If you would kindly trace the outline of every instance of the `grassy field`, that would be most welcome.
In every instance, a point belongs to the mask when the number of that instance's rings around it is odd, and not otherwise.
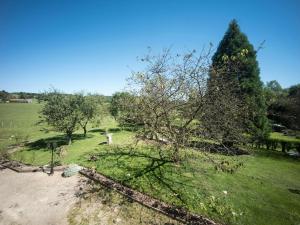
[[[98,129],[90,129],[86,138],[81,135],[81,131],[76,132],[72,146],[67,146],[67,153],[63,157],[55,156],[63,164],[75,163],[94,168],[98,171],[143,192],[170,203],[184,207],[196,213],[207,215],[213,219],[227,224],[260,225],[264,224],[287,225],[300,224],[300,182],[299,178],[300,166],[299,160],[291,158],[279,152],[260,149],[252,150],[252,155],[236,156],[224,156],[216,154],[206,154],[189,149],[181,152],[182,164],[177,164],[160,161],[156,147],[142,143],[133,148],[129,145],[134,143],[134,133],[119,129],[115,121],[110,118],[106,118]],[[6,115],[6,121],[23,121],[23,125],[16,126],[16,130],[29,134],[28,139],[32,140],[45,139],[33,142],[20,151],[14,153],[11,158],[25,162],[38,165],[49,163],[50,153],[45,144],[49,138],[57,140],[60,144],[64,144],[64,136],[57,133],[42,133],[41,128],[33,125],[38,117],[37,112],[41,106],[34,104],[3,104],[7,107],[0,106],[0,115]],[[105,137],[102,133],[107,129],[113,133],[113,146],[104,145]],[[227,169],[233,169],[233,173],[223,172],[215,168],[211,161],[212,160],[225,164]],[[0,128],[1,133],[8,131],[14,134],[14,129]],[[89,161],[91,154],[97,154],[96,161]],[[1,146],[7,146],[9,142],[3,144],[1,139]]]
[[[292,142],[296,143],[300,143],[300,139],[298,137],[298,139],[294,137],[287,136],[281,133],[277,132],[273,132],[272,134],[271,132],[270,139],[280,141]]]
[[[34,103],[30,104],[14,103],[5,104],[1,103],[0,106],[0,151],[1,151],[11,145],[18,144],[22,142],[32,140],[36,140],[40,138],[53,136],[54,132],[50,131],[46,132],[42,130],[46,127],[45,126],[37,125],[36,124],[39,120],[39,116],[38,112],[39,112],[41,108],[41,104]]]

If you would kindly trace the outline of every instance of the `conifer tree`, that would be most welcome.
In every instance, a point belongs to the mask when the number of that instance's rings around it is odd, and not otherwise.
[[[247,108],[248,114],[245,123],[248,128],[253,140],[260,141],[268,137],[270,130],[268,120],[266,114],[266,105],[263,90],[263,85],[260,79],[259,73],[260,73],[258,62],[256,58],[256,51],[253,46],[248,40],[247,36],[241,32],[238,24],[236,20],[232,20],[229,27],[219,45],[216,52],[212,58],[212,68],[216,69],[220,69],[224,70],[221,74],[225,82],[233,82],[238,84],[239,93],[236,94],[244,101]],[[210,79],[214,79],[213,75],[210,75]]]

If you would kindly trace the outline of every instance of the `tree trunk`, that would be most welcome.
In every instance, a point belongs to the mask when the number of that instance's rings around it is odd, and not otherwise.
[[[83,125],[84,135],[86,137],[87,130],[85,125],[84,127]]]
[[[68,134],[67,137],[68,146],[69,145],[73,144],[72,143],[72,134]]]
[[[286,143],[285,142],[281,142],[282,152],[286,152]]]
[[[172,160],[176,163],[178,163],[180,161],[179,154],[179,148],[177,145],[174,149],[173,155],[172,156]]]
[[[222,145],[223,145],[227,148],[232,148],[234,143],[233,142],[231,137],[230,139],[230,135],[228,131],[224,134],[224,135],[222,139]]]

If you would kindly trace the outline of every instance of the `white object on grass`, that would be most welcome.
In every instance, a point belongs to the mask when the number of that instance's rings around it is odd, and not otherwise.
[[[107,133],[106,135],[107,139],[107,144],[109,145],[113,143],[112,140],[112,134],[111,133]]]

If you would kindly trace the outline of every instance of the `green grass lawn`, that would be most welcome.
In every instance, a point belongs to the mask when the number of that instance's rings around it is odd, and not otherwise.
[[[270,140],[271,139],[279,141],[284,141],[289,142],[300,143],[300,139],[298,139],[294,137],[287,136],[281,133],[277,132],[272,132],[270,136]]]
[[[48,132],[42,131],[46,126],[36,125],[39,120],[39,115],[38,113],[41,109],[41,104],[35,103],[26,104],[24,103],[2,103],[0,106],[0,152],[5,149],[9,146],[14,144],[18,144],[24,141],[32,140],[36,140],[40,138],[54,136],[55,132],[48,131]]]
[[[216,154],[206,154],[189,149],[181,150],[182,161],[180,164],[159,161],[158,150],[154,147],[140,142],[134,149],[130,146],[134,141],[134,132],[118,129],[116,122],[110,118],[106,118],[98,129],[89,129],[86,139],[82,135],[80,130],[76,132],[72,145],[67,147],[67,154],[63,157],[55,156],[62,164],[76,163],[93,168],[102,173],[132,187],[169,203],[184,207],[196,213],[202,214],[220,222],[228,224],[259,225],[266,224],[285,225],[300,224],[300,181],[299,177],[300,167],[299,160],[288,157],[280,152],[263,150],[254,150],[251,155],[237,156],[224,156]],[[50,152],[41,141],[26,146],[20,151],[13,154],[11,158],[25,162],[38,165],[49,163],[50,159]],[[210,162],[210,158],[218,162],[223,162],[229,168],[237,168],[234,173],[228,173],[217,170],[214,165]],[[101,134],[108,128],[113,134],[113,146],[104,145],[105,136]],[[48,136],[44,136],[40,131],[33,126],[33,139],[40,136],[47,140]],[[64,137],[54,132],[51,137],[59,141],[64,141]],[[89,161],[90,154],[97,154],[97,161]],[[19,117],[15,112],[16,122]],[[22,114],[23,110],[19,110],[19,114]],[[168,154],[167,149],[164,154]]]

